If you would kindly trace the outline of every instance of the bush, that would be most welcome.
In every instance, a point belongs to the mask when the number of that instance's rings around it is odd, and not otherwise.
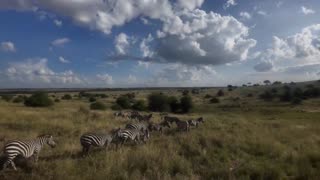
[[[64,100],[71,100],[72,98],[73,97],[69,94],[65,94],[62,98]]]
[[[53,101],[56,102],[58,102],[56,103],[60,102],[60,99],[57,98]]]
[[[170,109],[171,112],[175,113],[179,111],[180,107],[180,105],[177,98],[173,96],[172,96],[168,98],[168,102]]]
[[[298,105],[302,103],[302,99],[298,97],[294,97],[291,102],[293,105]]]
[[[293,96],[291,90],[292,89],[288,86],[284,86],[284,88],[283,86],[284,90],[282,94],[280,96],[280,100],[283,101],[288,102],[292,101]]]
[[[96,98],[94,97],[90,97],[89,100],[89,102],[95,102],[96,100]]]
[[[1,98],[6,101],[8,102],[12,100],[11,99],[15,96],[11,95],[1,95]]]
[[[220,96],[224,96],[224,94],[223,90],[219,90],[217,93],[217,96],[222,97]]]
[[[206,99],[208,99],[212,97],[211,95],[207,94],[203,97]]]
[[[95,103],[91,103],[90,108],[92,110],[106,110],[106,108],[107,108],[105,104],[101,102],[93,102]]]
[[[26,98],[25,97],[20,95],[21,96],[18,96],[13,99],[13,103],[20,103],[24,102]]]
[[[131,107],[130,102],[130,98],[129,100],[128,96],[121,96],[117,98],[116,103],[117,104],[122,108],[125,109],[129,109]]]
[[[148,108],[147,107],[144,100],[139,100],[137,101],[133,104],[132,109],[140,111],[144,111]]]
[[[170,107],[169,106],[168,101],[168,97],[166,95],[159,93],[153,93],[148,96],[148,106],[149,110],[154,111],[160,111],[158,112],[168,111]]]
[[[274,97],[273,93],[267,90],[259,96],[260,98],[266,101],[272,101]]]
[[[189,95],[189,90],[183,90],[182,93],[183,96],[185,96]]]
[[[192,99],[190,96],[183,96],[180,100],[180,104],[182,112],[187,113],[191,111],[189,110],[191,110],[193,106]]]
[[[31,95],[31,96],[26,99],[24,103],[26,106],[33,107],[48,107],[53,105],[53,101],[49,98],[47,93],[42,92],[38,92]]]
[[[252,93],[248,93],[247,96],[248,97],[253,97],[253,94]]]
[[[210,103],[220,103],[220,100],[218,98],[214,97],[210,99]]]
[[[122,108],[117,104],[113,104],[111,107],[112,110],[122,110]]]

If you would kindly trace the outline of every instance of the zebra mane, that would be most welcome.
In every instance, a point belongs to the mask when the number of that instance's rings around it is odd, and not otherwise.
[[[44,137],[47,138],[51,138],[53,136],[50,134],[42,134],[36,137],[39,138]]]

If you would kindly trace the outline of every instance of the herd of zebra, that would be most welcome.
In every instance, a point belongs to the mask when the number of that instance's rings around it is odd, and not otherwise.
[[[204,119],[201,117],[197,119],[193,120],[183,121],[176,117],[168,116],[167,115],[162,117],[162,122],[156,124],[149,122],[153,114],[147,115],[142,115],[137,112],[131,112],[126,113],[122,112],[118,112],[114,114],[116,117],[120,117],[134,119],[140,121],[127,124],[125,128],[121,128],[115,129],[108,133],[99,133],[95,132],[87,133],[83,134],[80,138],[80,142],[82,147],[82,152],[83,156],[87,155],[91,147],[105,147],[107,150],[111,143],[115,144],[117,150],[119,145],[122,146],[125,142],[131,141],[137,144],[141,143],[145,143],[150,137],[150,132],[154,131],[158,131],[162,134],[164,128],[170,128],[175,123],[178,131],[189,131],[191,126],[198,127],[198,124],[204,122]],[[37,162],[39,153],[44,145],[46,144],[53,148],[56,146],[56,142],[54,140],[52,135],[42,135],[32,140],[16,140],[10,141],[4,145],[4,154],[6,159],[3,165],[3,169],[6,169],[8,165],[11,165],[14,170],[16,170],[14,159],[19,156],[26,158],[33,157],[35,162]]]

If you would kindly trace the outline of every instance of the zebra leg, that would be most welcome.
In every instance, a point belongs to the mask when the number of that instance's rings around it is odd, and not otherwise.
[[[91,146],[83,146],[83,148],[82,152],[83,156],[86,156],[88,154],[90,147]]]
[[[10,164],[16,172],[17,169],[14,162],[13,163],[13,159],[9,159],[4,163],[3,168],[4,169],[6,169],[9,164]]]

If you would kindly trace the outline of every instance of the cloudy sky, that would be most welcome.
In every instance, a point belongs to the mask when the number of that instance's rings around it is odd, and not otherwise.
[[[67,87],[146,87],[169,86],[221,86],[229,84],[239,85],[250,82],[255,83],[265,80],[296,81],[302,81],[320,79],[320,0],[158,0],[14,0],[0,0],[0,88]]]

